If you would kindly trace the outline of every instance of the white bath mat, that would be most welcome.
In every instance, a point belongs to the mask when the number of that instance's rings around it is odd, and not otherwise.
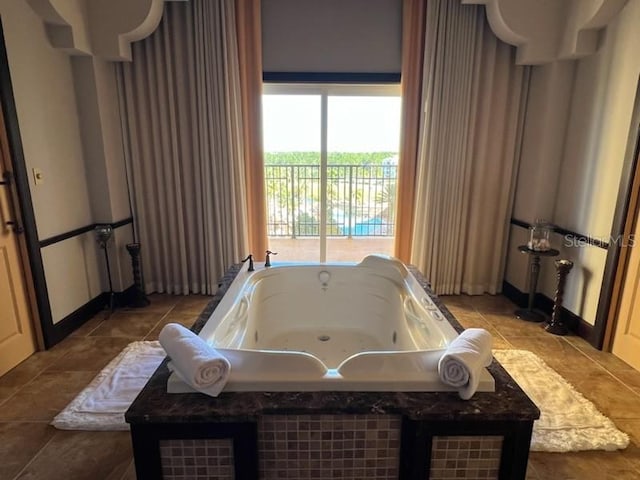
[[[58,429],[71,430],[129,430],[128,425],[125,421],[124,414],[166,355],[164,350],[157,341],[140,341],[131,343],[120,352],[65,409],[54,418],[51,424]]]
[[[541,418],[534,423],[531,447],[532,451],[562,452],[588,450],[613,450],[627,447],[629,440],[628,436],[618,430],[610,420],[598,412],[594,405],[585,398],[533,353],[521,350],[495,350],[494,355],[498,360],[531,398],[541,411]],[[92,381],[51,423],[55,428],[70,430],[129,430],[124,418],[124,413],[166,355],[158,342],[140,342],[132,342],[98,374]]]
[[[518,350],[495,350],[493,354],[542,412],[540,418],[534,424],[530,451],[561,452],[591,450],[613,450],[627,448],[629,441],[629,436],[618,430],[610,419],[601,414],[591,402],[585,398],[557,373],[549,367],[536,355],[528,351]]]

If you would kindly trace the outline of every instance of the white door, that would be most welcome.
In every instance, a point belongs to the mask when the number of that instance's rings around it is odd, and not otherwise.
[[[12,225],[7,223],[15,220],[16,209],[12,208],[11,197],[11,189],[14,188],[7,176],[11,164],[5,127],[0,110],[0,179],[1,183],[0,188],[0,375],[2,375],[27,358],[36,350],[36,344],[30,311],[24,273],[22,266],[19,238]]]

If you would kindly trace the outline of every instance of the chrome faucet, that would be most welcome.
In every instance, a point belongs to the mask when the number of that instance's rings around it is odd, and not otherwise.
[[[270,255],[277,255],[277,252],[273,252],[269,250],[266,251],[265,267],[271,267]]]
[[[252,272],[255,270],[254,267],[253,255],[251,254],[249,254],[246,258],[242,260],[243,263],[247,261],[248,260],[249,262],[248,272]]]

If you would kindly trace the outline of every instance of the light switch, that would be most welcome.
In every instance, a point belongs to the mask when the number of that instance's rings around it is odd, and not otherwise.
[[[38,168],[33,168],[32,170],[34,178],[35,185],[40,185],[44,183],[44,175],[42,170]]]

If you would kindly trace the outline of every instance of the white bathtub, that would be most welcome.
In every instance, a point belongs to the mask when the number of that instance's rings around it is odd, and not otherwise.
[[[401,262],[387,257],[369,255],[359,264],[284,265],[248,272],[246,265],[238,274],[225,295],[199,334],[223,354],[231,363],[231,374],[224,391],[448,391],[453,389],[440,382],[437,372],[437,363],[444,350],[457,333],[416,280]],[[169,393],[187,392],[192,390],[173,374],[168,383]],[[478,391],[494,391],[494,379],[484,370]]]

